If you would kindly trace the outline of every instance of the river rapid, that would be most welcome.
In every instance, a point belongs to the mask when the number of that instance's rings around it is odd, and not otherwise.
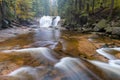
[[[60,17],[58,16],[54,17],[56,16],[49,17],[51,16],[45,16],[40,19],[40,23],[41,25],[36,28],[33,28],[34,32],[29,33],[17,36],[17,37],[6,40],[7,41],[0,42],[0,57],[1,55],[0,62],[0,80],[5,80],[3,79],[12,80],[120,80],[120,62],[119,58],[120,51],[119,44],[119,40],[113,40],[109,38],[99,35],[95,33],[80,33],[72,31],[70,31],[60,30],[58,26],[59,25]],[[110,44],[108,45],[106,47],[106,44]],[[112,43],[114,42],[115,44]]]

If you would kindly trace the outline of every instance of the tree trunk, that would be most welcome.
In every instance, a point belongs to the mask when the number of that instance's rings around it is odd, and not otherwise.
[[[78,1],[79,0],[75,0],[75,10],[77,10],[78,6],[77,7]]]
[[[5,5],[4,1],[1,1],[0,8],[1,14],[3,16],[1,16],[3,20],[5,17],[5,7],[4,9]]]
[[[88,2],[87,1],[86,7],[87,5],[86,11],[89,15],[90,6]]]
[[[79,10],[82,10],[82,0],[79,0]]]
[[[95,2],[95,0],[93,0],[92,3],[92,13],[94,14]]]
[[[110,12],[109,17],[110,18],[112,18],[112,16],[114,5],[114,0],[111,0]]]

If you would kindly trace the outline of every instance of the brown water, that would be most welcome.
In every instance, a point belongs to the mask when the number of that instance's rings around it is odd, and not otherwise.
[[[62,45],[62,47],[61,47],[63,51],[69,52],[71,53],[73,52],[74,54],[78,52],[78,39],[75,37],[79,36],[77,37],[81,36],[77,34],[77,36],[75,32],[71,32],[61,31],[56,29],[48,28],[40,28],[42,29],[37,29],[34,33],[24,34],[14,38],[9,39],[3,42],[0,42],[0,50],[9,50],[16,49],[20,49],[28,47],[44,47],[55,48],[54,46],[58,43],[56,42],[60,42]]]
[[[101,37],[100,39],[91,37],[90,38],[91,34],[83,34],[70,31],[60,31],[59,29],[45,28],[38,28],[40,29],[35,29],[35,32],[18,36],[19,37],[12,38],[3,42],[0,42],[0,48],[1,52],[0,54],[2,57],[0,60],[0,64],[1,68],[0,69],[1,75],[6,75],[10,76],[24,80],[118,80],[120,79],[119,74],[118,74],[115,72],[116,79],[111,77],[112,72],[113,71],[109,71],[110,74],[108,74],[108,71],[106,73],[101,67],[97,67],[86,60],[89,60],[88,56],[91,57],[95,57],[90,55],[89,52],[91,52],[91,50],[89,46],[94,47],[93,52],[94,53],[97,48],[94,46],[99,43],[110,43],[111,41],[111,39]],[[91,42],[87,39],[92,38],[92,40]],[[84,57],[80,57],[84,54],[85,54]],[[57,52],[53,52],[54,49]],[[83,50],[80,50],[81,47]],[[86,49],[83,48],[87,47]],[[84,42],[84,44],[81,43]],[[86,42],[83,41],[85,40]],[[87,53],[88,51],[88,54],[85,53]],[[27,67],[24,66],[29,66]],[[111,70],[111,66],[110,69]]]
[[[15,49],[19,48],[22,48],[26,45],[28,45],[34,42],[34,38],[33,37],[34,33],[30,33],[28,34],[20,35],[20,36],[13,38],[7,40],[3,42],[0,42],[0,50],[14,49],[17,48]]]

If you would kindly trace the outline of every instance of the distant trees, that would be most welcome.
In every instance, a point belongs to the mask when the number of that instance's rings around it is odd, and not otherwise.
[[[111,19],[112,15],[114,6],[114,0],[111,0],[110,12],[109,16]]]
[[[67,22],[72,23],[74,20],[74,23],[79,23],[81,22],[77,22],[80,18],[80,16],[87,15],[91,15],[91,14],[93,15],[102,11],[105,9],[109,10],[109,13],[107,15],[108,18],[111,18],[113,13],[113,9],[116,7],[119,7],[120,6],[119,2],[120,4],[120,0],[58,0],[58,5],[59,9],[58,7],[59,14],[60,16],[65,17],[66,21]]]
[[[25,1],[21,0],[1,0],[0,3],[1,9],[0,13],[1,12],[3,17],[10,18],[24,18],[22,19],[30,18],[33,14],[31,10],[32,8],[32,1],[34,0],[23,0]]]
[[[57,11],[58,13],[57,8],[56,2],[52,3],[52,0],[34,0],[33,3],[33,11],[35,12],[35,16],[40,16],[47,15],[51,15],[52,16],[57,15]],[[56,1],[58,0],[53,0]]]
[[[10,7],[9,8],[10,3],[6,0],[0,0],[0,28],[2,28],[3,26],[3,28],[7,27],[10,23],[11,22],[7,19],[10,18],[11,14]]]
[[[120,5],[120,0],[55,0],[59,3],[56,4],[58,4],[58,8],[54,8],[57,6],[53,6],[50,1],[52,0],[0,0],[0,21],[2,24],[2,21],[6,20],[6,19],[11,21],[12,20],[18,20],[20,19],[25,20],[30,19],[34,17],[39,17],[43,15],[55,15],[59,14],[61,17],[65,17],[66,18],[66,22],[68,22],[72,24],[77,24],[81,22],[79,22],[82,15],[83,16],[88,16],[90,14],[96,14],[96,11],[100,9],[103,10],[105,8],[109,8],[109,16],[108,16],[109,18],[113,16],[112,15],[114,7],[119,7]]]
[[[5,25],[9,23],[7,22],[12,22],[10,21],[15,20],[19,21],[24,20],[31,19],[36,16],[37,17],[43,15],[49,15],[50,13],[49,0],[0,0],[0,27],[7,26]]]

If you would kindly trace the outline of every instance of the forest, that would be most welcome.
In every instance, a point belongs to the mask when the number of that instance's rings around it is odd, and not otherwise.
[[[0,21],[0,28],[4,28],[11,27],[13,26],[11,24],[15,22],[22,24],[30,24],[30,22],[34,19],[38,17],[41,17],[45,15],[54,16],[60,15],[63,20],[63,26],[67,27],[65,28],[69,30],[71,30],[69,29],[76,30],[77,28],[77,31],[79,27],[84,25],[87,27],[94,27],[94,24],[104,19],[106,20],[107,24],[110,23],[106,26],[112,26],[117,27],[120,25],[119,22],[120,13],[119,6],[120,8],[119,0],[69,0],[63,1],[65,0],[59,0],[53,3],[50,3],[54,0],[24,0],[26,1],[18,0],[1,0],[0,3],[0,16],[1,14]],[[99,31],[98,29],[97,31]],[[115,23],[117,24],[114,24]],[[95,30],[96,32],[96,29]],[[108,31],[109,33],[109,30]]]
[[[120,22],[120,0],[0,0],[0,80],[120,80]]]
[[[53,6],[51,7],[52,4],[51,4],[49,0],[24,0],[26,1],[18,0],[1,0],[0,3],[1,8],[0,11],[0,15],[1,15],[0,19],[1,23],[3,21],[4,23],[4,19],[6,19],[11,22],[12,20],[16,20],[20,21],[21,19],[24,20],[29,19],[33,19],[35,17],[46,15],[59,15],[64,18],[66,18],[66,23],[67,21],[72,24],[70,25],[79,23],[78,24],[78,26],[80,22],[79,22],[81,15],[85,16],[93,16],[98,19],[103,18],[111,20],[113,15],[114,17],[117,14],[119,18],[119,8],[120,4],[119,3],[120,1],[118,0],[68,0],[64,1],[64,0],[57,1],[57,8],[52,11],[52,8],[56,8]],[[53,11],[57,10],[56,11],[56,12]]]

